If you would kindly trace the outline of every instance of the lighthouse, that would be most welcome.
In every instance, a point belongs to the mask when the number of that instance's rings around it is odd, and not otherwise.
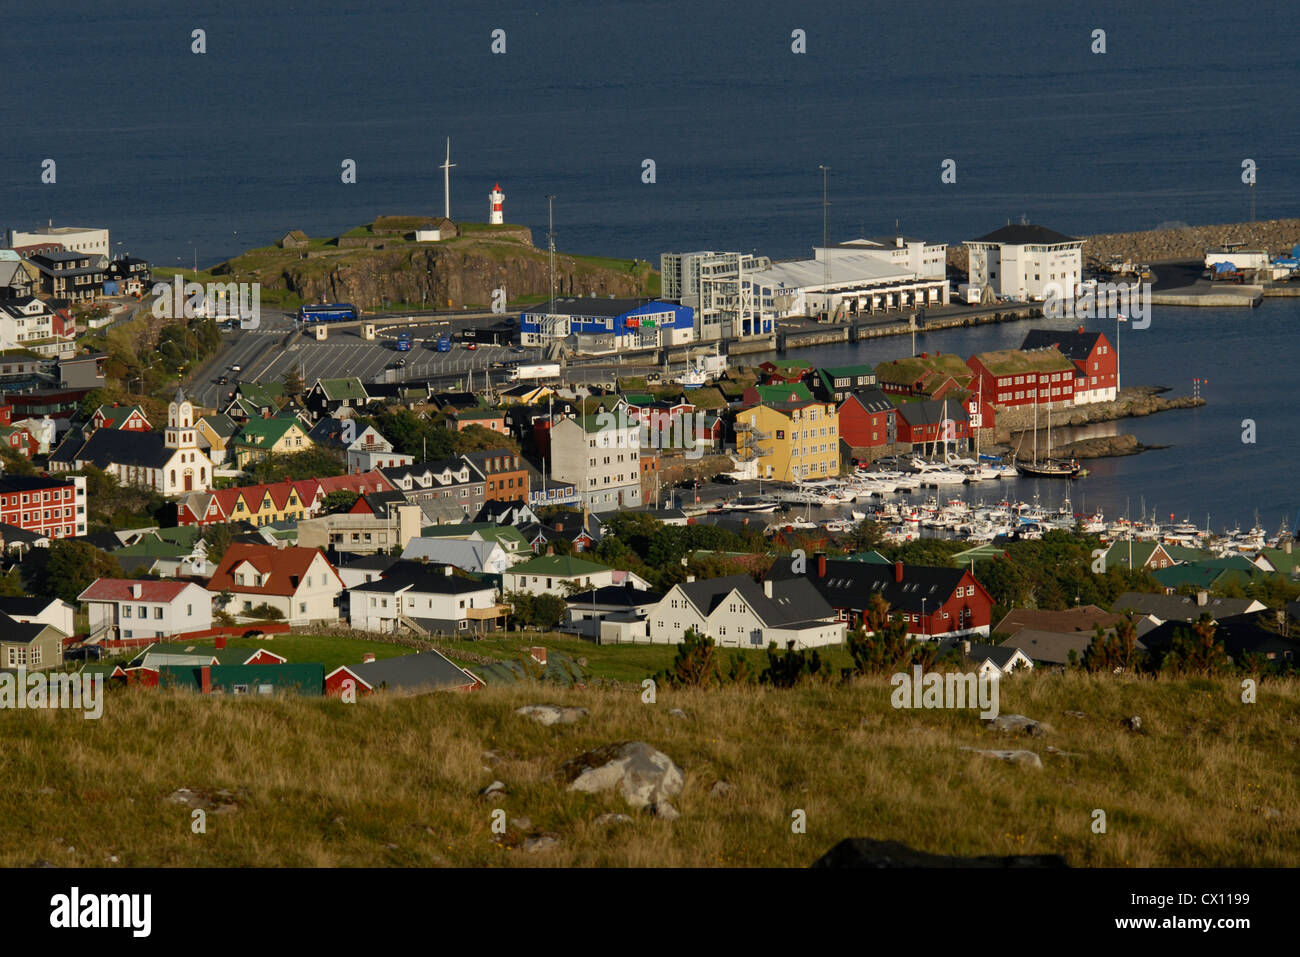
[[[503,214],[503,203],[505,195],[500,189],[499,184],[496,184],[490,194],[490,213],[489,224],[494,225],[501,225],[504,223]]]

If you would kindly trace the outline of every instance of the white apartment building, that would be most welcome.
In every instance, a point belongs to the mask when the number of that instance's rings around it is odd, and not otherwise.
[[[75,328],[65,333],[63,321],[41,300],[34,297],[0,304],[0,349],[26,349],[39,355],[54,358],[72,357],[76,352]]]
[[[550,429],[551,477],[554,482],[574,485],[589,508],[597,513],[642,505],[639,450],[641,431],[638,420],[611,413],[602,413],[577,419],[561,418]]]
[[[990,286],[997,295],[1023,301],[1041,301],[1047,298],[1048,288],[1074,290],[1082,278],[1082,241],[1036,224],[1009,224],[973,241],[967,241],[969,283],[976,286]]]
[[[64,226],[55,227],[51,225],[24,232],[10,229],[10,246],[14,248],[54,242],[62,244],[65,249],[95,255],[102,255],[107,259],[111,258],[110,234],[108,229]]]

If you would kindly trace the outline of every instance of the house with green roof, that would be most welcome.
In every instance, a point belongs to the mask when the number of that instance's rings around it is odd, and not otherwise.
[[[1290,579],[1300,578],[1300,553],[1293,551],[1290,541],[1281,548],[1263,548],[1255,556],[1254,563],[1265,571],[1282,575]]]
[[[1245,585],[1268,574],[1244,556],[1227,556],[1229,557],[1190,562],[1154,571],[1153,576],[1168,590],[1187,588],[1202,590],[1212,590],[1232,583]]]
[[[1110,545],[1104,556],[1105,570],[1109,570],[1113,567],[1143,569],[1154,571],[1171,567],[1180,563],[1169,552],[1167,547],[1159,543],[1144,541],[1117,540]]]
[[[305,405],[314,418],[338,415],[341,409],[359,410],[368,404],[372,400],[360,378],[356,377],[317,379],[305,395]]]
[[[270,383],[242,382],[236,387],[234,398],[226,413],[237,419],[274,415],[285,402],[285,389],[283,383],[275,382]]]
[[[800,381],[795,383],[780,383],[752,386],[745,390],[742,401],[746,406],[812,402],[814,397],[810,389]]]
[[[231,443],[237,466],[242,468],[251,462],[262,461],[274,454],[288,454],[304,451],[312,447],[311,439],[296,416],[277,416],[269,418],[250,419],[243,424]]]
[[[159,667],[158,687],[181,688],[205,694],[224,694],[270,696],[280,694],[320,696],[324,693],[324,665],[317,663],[286,663],[282,664],[220,664],[208,666],[164,665]]]
[[[873,367],[865,363],[853,365],[832,367],[819,367],[808,380],[816,397],[825,401],[833,401],[838,405],[855,392],[863,390],[877,388],[877,378]]]
[[[589,560],[575,556],[543,555],[515,565],[503,572],[503,592],[507,594],[513,592],[565,595],[567,585],[570,589],[587,590],[613,585],[648,589],[648,583],[633,572],[610,568]]]
[[[959,355],[939,353],[923,353],[919,356],[904,357],[877,364],[874,369],[878,386],[884,392],[891,395],[915,396],[932,399],[940,399],[952,392],[966,390],[974,377],[974,373]]]

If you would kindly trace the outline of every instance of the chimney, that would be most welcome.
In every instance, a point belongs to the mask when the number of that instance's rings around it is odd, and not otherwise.
[[[1199,590],[1196,595],[1197,605],[1204,608],[1208,603],[1208,592],[1205,590]]]
[[[692,583],[696,581],[696,576],[693,574],[688,574],[686,577],[686,583]]]
[[[363,654],[362,664],[375,662],[376,658],[374,653],[367,652]]]
[[[825,578],[827,569],[827,558],[825,552],[818,552],[816,556],[817,578]]]
[[[548,556],[552,556],[554,553],[554,549],[552,544],[548,542],[546,546],[545,554]]]
[[[1085,328],[1083,325],[1079,325],[1077,330],[1078,334],[1084,334],[1085,330]]]
[[[1292,554],[1293,539],[1287,538],[1283,544],[1283,549],[1284,553],[1289,555]]]
[[[215,639],[214,647],[218,650],[224,650],[227,646],[227,640],[225,634],[218,634]]]
[[[895,583],[902,583],[904,575],[903,568],[903,563],[901,560],[895,562]]]
[[[770,599],[773,598],[773,582],[769,579],[764,579],[763,586],[765,596]]]
[[[964,654],[969,655],[971,650],[971,642],[968,640],[962,640],[962,647]]]
[[[211,683],[210,666],[205,665],[200,668],[200,673],[201,693],[206,695],[211,693]]]
[[[547,662],[547,651],[544,647],[534,646],[528,649],[531,658],[540,664],[545,665]]]

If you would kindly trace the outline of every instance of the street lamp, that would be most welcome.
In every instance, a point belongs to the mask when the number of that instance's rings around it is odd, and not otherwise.
[[[923,597],[922,600],[922,605],[921,622],[920,622],[922,634],[928,637],[928,633],[925,628],[925,608],[927,599]]]

